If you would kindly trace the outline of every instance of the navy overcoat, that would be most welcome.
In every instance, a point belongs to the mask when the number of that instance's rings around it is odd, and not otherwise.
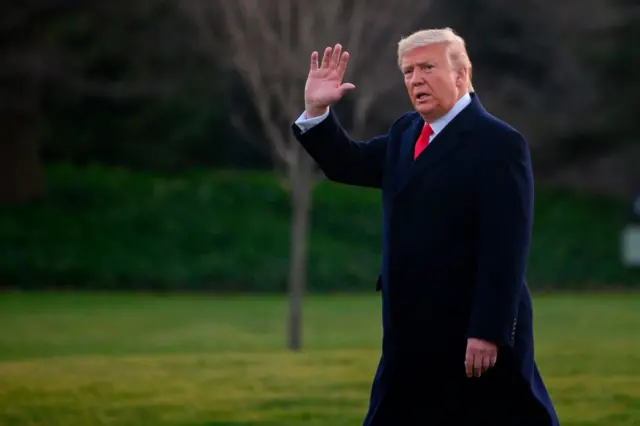
[[[295,124],[292,128],[295,136],[331,181],[381,189],[383,204],[383,253],[377,289],[381,291],[383,332],[382,352],[371,390],[369,410],[364,421],[365,426],[442,425],[460,421],[475,425],[558,426],[557,416],[534,359],[532,300],[525,278],[532,226],[534,192],[532,166],[527,142],[517,130],[486,112],[476,94],[471,94],[471,103],[442,130],[415,161],[412,150],[425,122],[417,112],[408,112],[394,122],[387,133],[366,141],[354,141],[347,134],[332,111],[325,120],[303,133]],[[480,378],[466,378],[464,363],[467,340],[470,336],[497,343],[500,352],[495,367]]]

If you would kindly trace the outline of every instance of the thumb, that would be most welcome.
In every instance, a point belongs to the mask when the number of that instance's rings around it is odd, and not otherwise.
[[[355,85],[354,85],[351,83],[344,83],[337,88],[341,91],[341,95],[345,95],[348,91],[355,89]]]

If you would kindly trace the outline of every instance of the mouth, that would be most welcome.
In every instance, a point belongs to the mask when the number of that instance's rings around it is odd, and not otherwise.
[[[430,94],[423,92],[419,92],[414,95],[416,100],[419,102],[423,102],[429,99],[431,96]]]

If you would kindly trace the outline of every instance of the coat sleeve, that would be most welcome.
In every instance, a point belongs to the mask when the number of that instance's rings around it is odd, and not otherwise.
[[[337,119],[334,113],[330,111],[329,116],[308,130],[304,132],[295,124],[291,127],[295,137],[309,154],[313,158],[329,180],[352,185],[377,188],[381,188],[387,144],[390,138],[390,133],[375,137],[367,141],[355,141],[350,138]]]
[[[478,183],[479,227],[477,280],[470,324],[469,336],[493,342],[501,346],[505,345],[512,346],[519,299],[525,284],[526,267],[529,253],[532,226],[534,193],[533,176],[529,148],[523,137],[515,131],[510,131],[501,141],[490,159],[483,164]]]

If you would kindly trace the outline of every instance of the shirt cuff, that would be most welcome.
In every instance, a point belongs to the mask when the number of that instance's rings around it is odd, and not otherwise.
[[[329,113],[329,109],[323,114],[323,115],[311,118],[306,118],[306,111],[302,113],[299,117],[295,122],[295,123],[300,129],[302,133],[303,133],[309,130],[320,123],[328,117]]]

